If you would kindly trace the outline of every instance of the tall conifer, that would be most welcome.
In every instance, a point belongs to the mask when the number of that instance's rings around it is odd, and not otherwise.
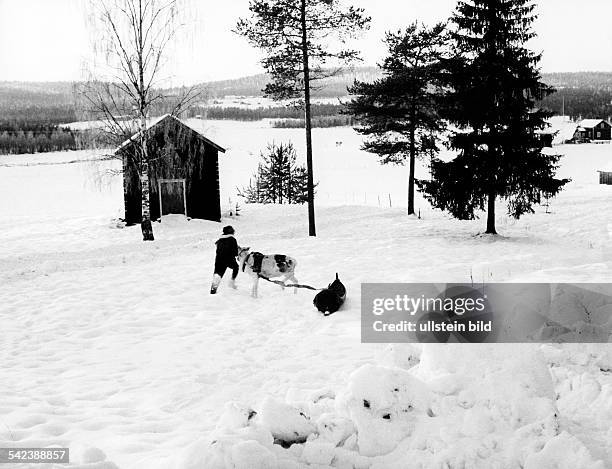
[[[436,159],[432,160],[432,179],[417,181],[426,197],[434,206],[448,211],[459,219],[473,219],[477,210],[487,210],[487,233],[496,234],[495,217],[495,203],[498,198],[507,202],[508,214],[516,218],[533,211],[533,205],[540,203],[543,198],[555,196],[569,180],[554,178],[560,156],[543,153],[539,132],[547,126],[546,121],[550,113],[535,107],[537,101],[555,90],[542,83],[538,66],[541,56],[527,49],[525,44],[535,35],[530,26],[536,18],[533,0],[467,0],[459,2],[451,21],[454,26],[453,37],[459,54],[448,62],[448,83],[451,90],[446,111],[448,120],[458,129],[450,138],[450,145],[459,155],[449,163]]]

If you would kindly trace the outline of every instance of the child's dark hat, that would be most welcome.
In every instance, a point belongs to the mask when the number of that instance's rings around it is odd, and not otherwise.
[[[234,228],[232,226],[228,225],[223,228],[223,235],[233,235],[235,232]]]

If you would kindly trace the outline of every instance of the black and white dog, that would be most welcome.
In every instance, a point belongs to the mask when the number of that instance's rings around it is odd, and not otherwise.
[[[256,252],[251,252],[249,247],[243,248],[239,247],[237,257],[242,271],[248,273],[253,279],[252,291],[251,292],[252,297],[256,298],[258,294],[258,283],[260,277],[268,279],[278,278],[283,284],[290,280],[294,284],[298,283],[295,273],[297,262],[294,258],[284,255],[266,255]],[[297,292],[297,288],[294,288],[294,292]]]
[[[334,313],[340,309],[346,298],[346,288],[339,279],[337,272],[336,275],[336,279],[325,288],[318,293],[313,300],[313,303],[319,312],[321,312],[326,316]]]

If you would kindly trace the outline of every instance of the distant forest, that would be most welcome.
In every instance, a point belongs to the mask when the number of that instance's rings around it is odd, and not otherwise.
[[[0,154],[15,153],[27,153],[78,149],[81,140],[77,132],[61,128],[60,124],[78,121],[81,116],[75,107],[74,84],[62,82],[43,83],[27,82],[0,82]],[[544,73],[544,82],[557,88],[557,92],[543,100],[540,105],[559,115],[563,112],[573,118],[612,118],[612,73],[608,72]],[[235,107],[207,107],[204,103],[193,107],[186,113],[186,117],[201,115],[208,119],[228,119],[250,121],[264,119],[273,119],[273,127],[298,127],[303,125],[300,110],[289,106],[251,108]],[[228,96],[259,96],[268,79],[265,73],[243,78],[201,84],[208,99],[216,99]],[[315,97],[347,97],[347,87],[355,80],[372,81],[381,75],[376,67],[359,67],[328,79],[313,93]],[[314,125],[320,127],[351,125],[350,117],[339,114],[343,106],[339,104],[318,104],[313,106]],[[168,110],[162,105],[156,112],[162,114]]]
[[[303,110],[293,106],[263,107],[249,108],[228,106],[230,107],[191,108],[189,117],[199,114],[208,119],[226,119],[246,121],[255,121],[265,119],[298,119],[303,118]],[[310,107],[314,117],[324,117],[339,116],[339,112],[342,108],[342,104],[314,104]]]
[[[0,83],[0,154],[17,153],[29,153],[68,150],[73,150],[77,148],[77,142],[75,132],[59,128],[59,124],[76,121],[76,116],[71,84],[63,83],[33,84],[10,83]]]

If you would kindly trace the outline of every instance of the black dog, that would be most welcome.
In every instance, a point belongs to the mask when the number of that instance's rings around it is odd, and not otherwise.
[[[313,303],[319,312],[321,312],[326,316],[334,313],[340,309],[346,298],[346,288],[339,279],[336,272],[336,278],[327,288],[320,291],[314,298]]]

